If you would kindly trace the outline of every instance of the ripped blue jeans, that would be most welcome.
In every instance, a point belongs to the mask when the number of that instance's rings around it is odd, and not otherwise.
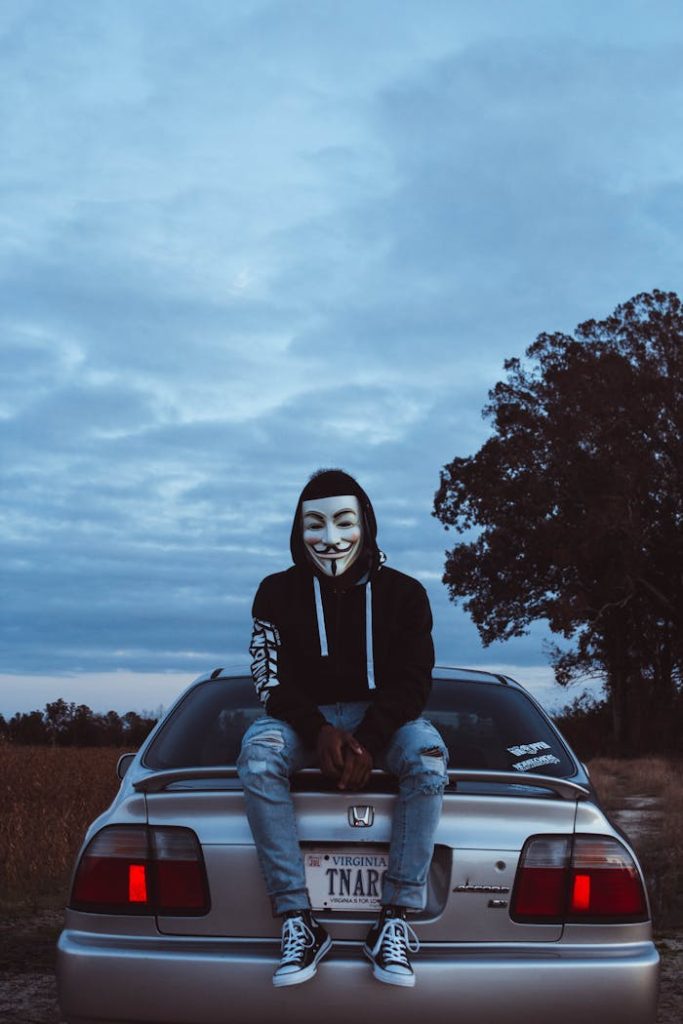
[[[293,728],[283,721],[265,715],[254,722],[244,735],[238,768],[244,791],[247,815],[254,838],[266,887],[276,914],[310,907],[303,861],[299,845],[289,780],[294,772],[317,764],[316,752],[307,747]],[[433,852],[434,836],[440,815],[444,788],[447,781],[447,750],[437,730],[425,719],[420,718],[406,723],[397,730],[376,765],[392,773],[399,781],[399,791],[394,808],[388,867],[383,880],[381,903],[421,909],[425,906],[427,876]],[[320,711],[333,726],[352,732],[358,727],[368,706],[365,701],[322,706]]]

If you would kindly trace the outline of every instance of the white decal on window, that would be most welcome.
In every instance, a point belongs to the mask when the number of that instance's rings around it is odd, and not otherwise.
[[[547,750],[551,749],[549,743],[542,741],[532,742],[534,743],[515,745],[506,749],[516,757],[527,755],[535,754],[542,750]]]
[[[551,754],[547,754],[536,757],[527,759],[513,764],[513,769],[520,772],[528,771],[546,764],[560,764],[560,759]]]

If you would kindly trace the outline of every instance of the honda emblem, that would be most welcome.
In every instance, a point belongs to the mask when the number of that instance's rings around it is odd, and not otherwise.
[[[348,820],[351,827],[358,828],[364,828],[371,827],[374,822],[374,807],[366,805],[352,806],[348,808]]]

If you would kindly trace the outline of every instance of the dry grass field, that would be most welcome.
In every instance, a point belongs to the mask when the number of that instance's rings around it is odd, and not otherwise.
[[[605,808],[614,816],[631,840],[640,858],[647,880],[656,928],[661,931],[683,927],[683,790],[680,780],[683,762],[653,757],[632,760],[596,759],[589,764],[591,778]]]
[[[119,781],[115,772],[116,763],[122,751],[115,748],[61,748],[0,745],[0,884],[1,904],[8,905],[65,905],[69,875],[86,828],[93,818],[107,807],[118,789]]]

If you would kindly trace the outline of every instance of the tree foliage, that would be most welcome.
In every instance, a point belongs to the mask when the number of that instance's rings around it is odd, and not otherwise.
[[[43,711],[36,710],[26,713],[17,713],[7,720],[0,714],[0,741],[29,745],[73,746],[125,746],[131,748],[139,747],[157,721],[157,717],[145,712],[141,715],[131,710],[121,716],[112,710],[102,714],[93,712],[87,705],[77,705],[58,698],[55,702],[48,703]]]
[[[605,681],[617,738],[622,748],[642,749],[667,732],[683,673],[683,308],[677,295],[654,290],[622,303],[608,319],[580,324],[574,335],[542,333],[526,352],[528,365],[515,358],[505,362],[507,377],[493,388],[483,414],[493,421],[494,433],[474,456],[456,458],[442,470],[434,515],[461,534],[477,529],[476,537],[459,542],[447,555],[444,579],[453,600],[463,599],[485,644],[523,634],[533,620],[547,620],[553,632],[574,643],[570,650],[553,650],[557,681],[565,684],[585,673],[601,674]]]

